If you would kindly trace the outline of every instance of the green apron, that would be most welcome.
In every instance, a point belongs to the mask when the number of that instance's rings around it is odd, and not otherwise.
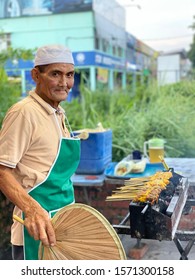
[[[55,161],[48,174],[45,180],[41,183],[34,187],[29,193],[44,209],[48,211],[51,218],[59,210],[65,206],[75,202],[73,185],[71,181],[71,177],[77,169],[79,163],[80,155],[80,139],[70,138],[62,138],[59,146],[58,153],[56,157]],[[29,260],[38,260],[38,252],[40,241],[34,240],[29,234],[26,228],[24,226],[24,259]]]

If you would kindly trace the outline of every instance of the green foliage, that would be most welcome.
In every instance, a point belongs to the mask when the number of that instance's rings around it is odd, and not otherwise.
[[[192,63],[192,67],[195,68],[195,34],[193,37],[193,42],[190,47],[190,50],[188,52],[188,57]]]
[[[136,149],[143,151],[143,142],[153,137],[159,137],[166,140],[166,156],[171,157],[195,157],[195,133],[195,110],[194,106],[195,102],[195,82],[184,81],[173,85],[167,85],[159,88],[156,83],[152,83],[147,87],[142,87],[138,88],[135,96],[133,98],[130,94],[118,92],[91,92],[83,87],[82,92],[82,96],[81,100],[63,104],[66,110],[69,121],[74,130],[85,128],[95,128],[100,121],[105,128],[111,128],[113,132],[113,160],[117,161]]]
[[[193,37],[193,41],[191,45],[190,46],[190,50],[188,52],[188,57],[192,63],[192,67],[195,68],[195,34]],[[191,26],[189,26],[194,32],[195,30],[195,16],[193,16],[194,21]]]
[[[6,73],[4,69],[4,65],[7,59],[13,59],[11,60],[18,59],[22,59],[24,60],[33,59],[33,50],[20,48],[15,49],[11,47],[9,47],[9,48],[0,52],[0,104],[0,126],[1,128],[2,121],[6,112],[11,105],[17,101],[21,94],[21,84],[15,79],[8,78]]]
[[[11,47],[7,48],[7,49],[0,52],[0,68],[2,68],[7,59],[12,59],[12,60],[16,59],[31,60],[34,58],[33,52],[35,51],[31,49],[27,49],[19,48],[15,49]]]
[[[10,106],[17,101],[21,94],[21,87],[19,83],[14,81],[15,80],[9,80],[4,69],[1,69],[0,67],[0,81],[1,79],[0,88],[0,128],[5,114]]]

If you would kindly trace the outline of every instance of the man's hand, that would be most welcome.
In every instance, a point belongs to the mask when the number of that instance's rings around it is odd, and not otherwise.
[[[42,241],[43,245],[46,246],[54,246],[56,243],[56,241],[54,229],[49,216],[47,212],[43,209],[39,207],[27,213],[24,222],[24,224],[27,229],[29,233],[35,240],[39,240]]]

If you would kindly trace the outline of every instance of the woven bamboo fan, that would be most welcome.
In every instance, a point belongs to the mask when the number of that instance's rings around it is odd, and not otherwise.
[[[54,247],[45,247],[41,242],[39,249],[39,259],[46,260],[122,260],[126,259],[125,251],[117,234],[105,217],[95,209],[85,204],[76,203],[64,207],[51,219],[55,230],[57,243]]]

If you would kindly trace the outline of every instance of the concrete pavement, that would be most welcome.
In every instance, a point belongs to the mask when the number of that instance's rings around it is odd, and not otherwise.
[[[142,241],[141,239],[141,246],[144,245],[146,249],[146,250],[142,258],[139,259],[143,260],[179,260],[181,256],[181,255],[174,241],[170,241],[162,240],[164,241],[143,239]],[[119,235],[120,238],[125,250],[128,259],[136,259],[132,257],[131,258],[132,250],[136,247],[137,249],[137,240],[134,238],[132,238],[128,235]],[[190,260],[195,260],[195,244],[194,244],[191,249],[187,257]],[[185,250],[186,246],[188,245],[188,241],[181,241],[182,248]]]

